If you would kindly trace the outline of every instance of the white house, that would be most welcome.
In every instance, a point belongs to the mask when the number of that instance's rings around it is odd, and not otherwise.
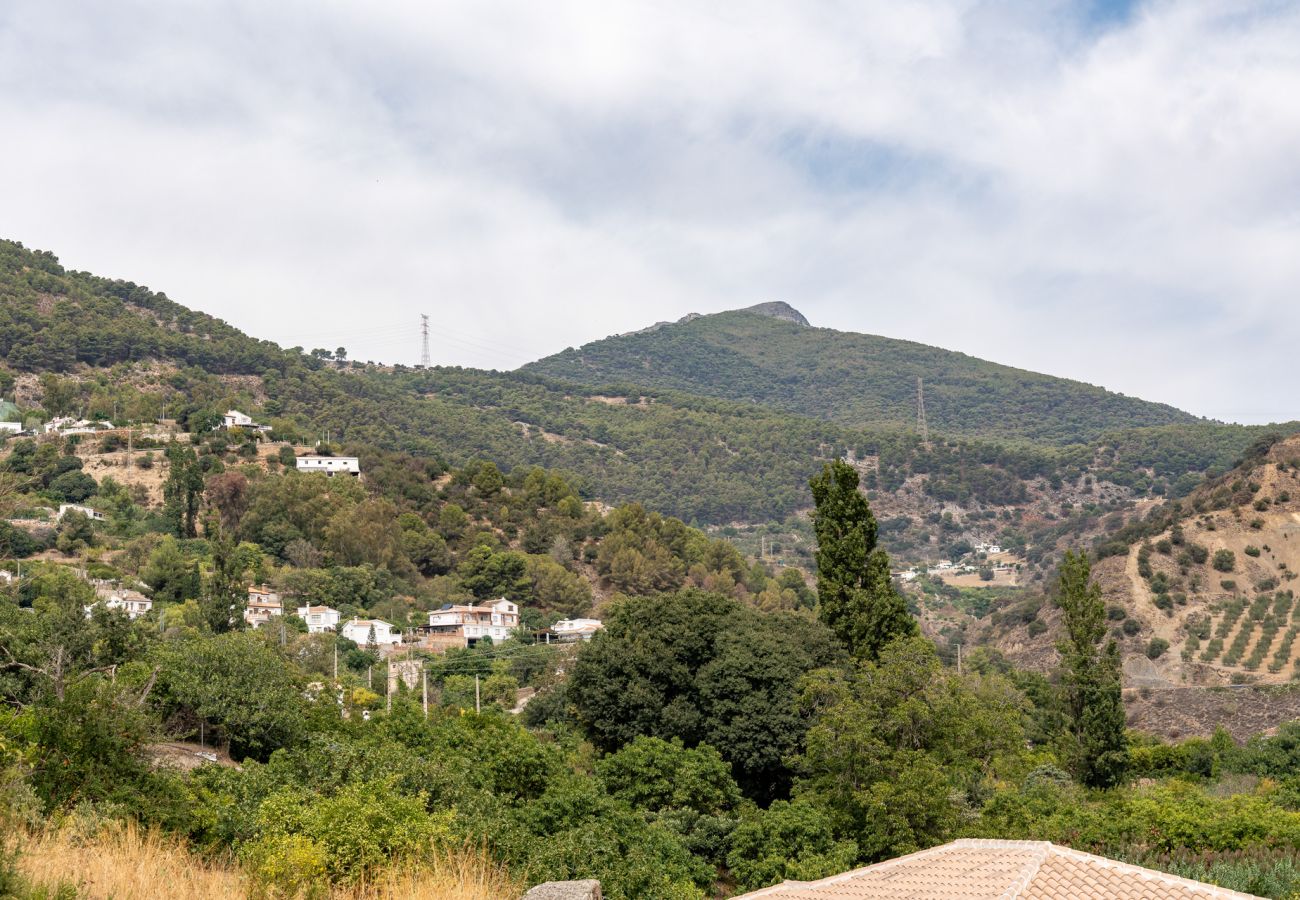
[[[232,409],[227,411],[223,416],[222,427],[227,430],[234,428],[239,428],[266,432],[271,430],[271,426],[258,424],[249,416],[237,410]]]
[[[603,628],[602,620],[587,618],[560,620],[552,625],[550,631],[561,641],[590,640],[595,633]]]
[[[251,627],[255,629],[268,622],[273,617],[283,615],[283,606],[281,596],[267,586],[250,586],[248,593],[248,601],[243,616],[246,623]]]
[[[132,620],[144,615],[152,609],[152,600],[138,591],[114,585],[108,582],[96,581],[94,585],[98,605],[102,605],[108,609],[123,610]],[[87,618],[91,613],[92,607],[86,607]]]
[[[21,422],[12,422],[4,421],[0,423],[0,433],[17,434],[23,431],[23,426]]]
[[[67,513],[73,511],[81,513],[94,521],[105,522],[105,517],[103,513],[83,505],[66,504],[61,504],[56,515],[56,520],[61,521]]]
[[[435,635],[445,635],[460,638],[464,646],[473,646],[480,638],[489,637],[495,642],[507,639],[520,626],[518,606],[503,597],[491,603],[479,605],[447,605],[438,610],[430,612],[427,633]]]
[[[114,428],[111,422],[103,420],[97,422],[83,419],[74,419],[70,417],[57,417],[47,422],[43,427],[44,433],[49,434],[57,433],[63,435],[86,434]]]
[[[358,458],[352,457],[330,457],[311,455],[296,457],[296,469],[301,472],[322,472],[327,475],[332,476],[342,474],[353,476],[360,476],[360,471]]]
[[[308,633],[317,633],[334,632],[337,628],[340,618],[340,613],[336,610],[327,606],[314,606],[309,605],[297,608],[297,616],[307,623]]]
[[[373,643],[377,645],[395,645],[401,642],[401,636],[400,631],[394,632],[392,624],[379,620],[354,618],[343,626],[342,635],[362,647],[368,646],[372,642],[371,633],[373,629]]]

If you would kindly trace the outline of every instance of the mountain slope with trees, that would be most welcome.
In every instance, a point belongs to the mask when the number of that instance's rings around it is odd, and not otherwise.
[[[523,371],[593,386],[632,384],[750,402],[859,427],[907,427],[916,421],[917,378],[923,378],[929,427],[948,434],[999,440],[1028,440],[1059,445],[1090,442],[1104,432],[1133,427],[1194,423],[1199,419],[1172,407],[1132,398],[1083,383],[1012,368],[939,348],[890,338],[803,326],[789,317],[760,307],[686,319],[671,325],[597,341],[523,366]]]
[[[257,415],[284,437],[311,437],[326,431],[343,442],[414,453],[454,467],[489,458],[506,470],[526,464],[564,471],[585,498],[615,503],[638,501],[657,511],[699,523],[764,522],[784,519],[812,505],[805,476],[810,464],[844,455],[873,460],[869,488],[892,493],[910,481],[935,503],[1022,506],[1035,494],[1028,483],[1041,479],[1049,491],[1090,474],[1136,493],[1178,494],[1192,488],[1208,469],[1228,469],[1262,429],[1192,422],[1107,432],[1090,444],[1052,445],[941,435],[936,407],[934,440],[925,448],[912,428],[895,422],[856,428],[810,408],[792,414],[779,408],[649,386],[594,390],[529,371],[505,373],[450,367],[383,367],[340,358],[336,351],[279,348],[139,285],[64,269],[53,255],[0,240],[0,395],[15,396],[34,420],[69,414],[142,422],[171,417],[195,433],[205,432],[231,405]],[[768,311],[725,316],[754,331],[816,332]],[[690,323],[664,326],[635,340],[675,339]],[[905,419],[910,415],[911,389],[899,382]],[[831,366],[836,360],[809,359],[809,366]],[[1065,412],[1042,417],[1056,423]]]

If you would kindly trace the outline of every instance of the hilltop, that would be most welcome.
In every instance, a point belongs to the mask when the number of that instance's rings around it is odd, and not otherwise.
[[[940,348],[891,338],[811,327],[805,317],[786,303],[769,303],[740,310],[686,318],[678,322],[601,340],[527,364],[520,371],[592,386],[635,385],[748,402],[857,427],[913,427],[916,420],[917,378],[923,378],[927,419],[932,430],[952,435],[1008,441],[1031,441],[1056,445],[1091,442],[1106,432],[1138,427],[1196,423],[1201,419],[1173,407],[1129,397],[1088,384],[1017,369]]]

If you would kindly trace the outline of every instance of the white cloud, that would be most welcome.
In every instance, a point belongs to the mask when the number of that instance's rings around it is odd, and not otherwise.
[[[684,314],[786,298],[819,324],[921,340],[1026,368],[1067,375],[1216,417],[1252,421],[1300,418],[1289,384],[1289,351],[1300,337],[1300,207],[1300,106],[1300,8],[1278,3],[1148,2],[1121,22],[1097,23],[1067,2],[645,3],[125,3],[97,9],[80,4],[19,0],[0,11],[0,164],[9,175],[0,233],[58,253],[68,265],[136,280],[281,343],[348,347],[356,358],[416,360],[419,312],[433,313],[438,361],[505,369],[572,344]]]

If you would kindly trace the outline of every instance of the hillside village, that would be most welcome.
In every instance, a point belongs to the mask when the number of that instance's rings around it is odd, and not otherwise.
[[[432,878],[449,846],[484,846],[469,866],[508,898],[539,882],[597,878],[606,897],[722,897],[831,877],[923,847],[963,854],[963,838],[1058,842],[1171,868],[1157,853],[1256,853],[1260,825],[1300,836],[1300,816],[1267,779],[1286,776],[1299,706],[1291,528],[1300,513],[1300,439],[1182,422],[1110,433],[1095,444],[1027,448],[941,435],[843,430],[724,400],[470,372],[369,367],[253,341],[139,288],[70,275],[24,250],[9,284],[26,328],[70,310],[97,310],[100,330],[132,334],[124,353],[151,341],[156,357],[33,360],[30,341],[0,355],[0,514],[0,690],[15,716],[0,722],[0,813],[73,822],[89,808],[109,820],[147,823],[270,896],[305,896],[410,864]],[[1096,677],[1108,751],[1085,752],[1069,697],[1079,670]],[[1095,604],[1101,627],[1077,670],[1063,653],[1069,603]],[[1180,871],[1250,887],[1282,873],[1284,861],[1212,870],[1200,855]],[[824,518],[840,514],[863,535],[860,562],[835,570],[837,533]],[[1152,843],[1190,815],[1203,824],[1237,815],[1230,837],[1208,832]],[[681,326],[716,327],[705,315],[630,338],[681,337]],[[1232,779],[1259,786],[1246,809]],[[665,513],[664,507],[694,509],[694,522]],[[66,292],[31,295],[32,281]]]

